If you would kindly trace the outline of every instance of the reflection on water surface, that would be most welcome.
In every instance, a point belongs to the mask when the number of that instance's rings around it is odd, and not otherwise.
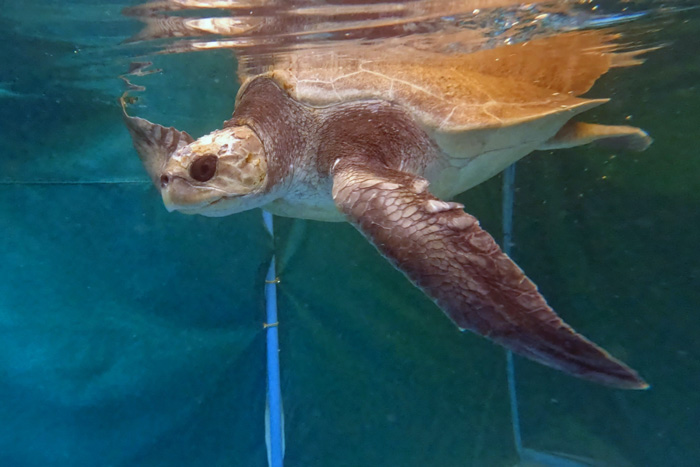
[[[158,46],[162,52],[182,52],[224,48],[234,49],[242,57],[287,51],[293,49],[365,44],[390,39],[402,38],[420,48],[429,48],[446,52],[467,52],[525,41],[540,36],[575,30],[612,25],[641,17],[652,10],[633,9],[634,4],[624,3],[613,5],[604,12],[597,3],[570,1],[531,3],[524,4],[507,0],[443,1],[422,0],[402,2],[307,2],[167,1],[150,2],[124,10],[124,14],[140,19],[146,26],[129,41],[151,41],[168,38],[176,39]]]

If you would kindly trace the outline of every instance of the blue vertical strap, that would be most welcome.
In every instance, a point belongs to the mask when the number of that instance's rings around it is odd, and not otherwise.
[[[264,325],[267,335],[267,374],[268,380],[267,403],[268,407],[266,425],[270,431],[266,436],[268,443],[268,462],[271,467],[283,467],[283,430],[279,354],[277,306],[276,285],[279,281],[276,276],[275,258],[273,254],[268,270],[265,283],[266,315],[266,321]],[[273,236],[273,221],[272,216],[268,211],[263,211],[263,218],[265,226],[269,233]]]
[[[514,193],[515,171],[515,163],[504,169],[503,178],[502,203],[503,235],[503,251],[510,256],[512,244]],[[514,361],[512,351],[506,351],[507,363],[507,374],[512,420],[512,427],[515,447],[518,454],[522,459],[523,450],[521,436],[519,413],[516,389]]]

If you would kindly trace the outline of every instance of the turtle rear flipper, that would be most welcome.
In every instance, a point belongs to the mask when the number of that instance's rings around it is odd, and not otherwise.
[[[555,135],[538,148],[542,150],[569,148],[594,142],[599,145],[613,149],[621,149],[641,152],[648,148],[652,141],[651,137],[644,131],[636,127],[621,125],[603,125],[572,121],[568,121]]]
[[[441,201],[427,191],[427,181],[419,177],[384,167],[366,160],[356,161],[345,158],[338,161],[333,169],[333,197],[337,206],[362,233],[400,270],[416,285],[429,295],[460,329],[473,331],[519,354],[541,363],[591,381],[621,388],[640,389],[649,387],[634,371],[576,332],[556,315],[534,285],[511,259],[502,252],[492,237],[482,229],[474,217],[464,212],[460,204]]]

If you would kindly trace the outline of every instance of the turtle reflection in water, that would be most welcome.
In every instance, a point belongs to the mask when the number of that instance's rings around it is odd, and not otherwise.
[[[242,84],[232,117],[221,129],[195,140],[186,133],[124,114],[136,148],[169,210],[220,217],[260,206],[277,215],[329,221],[349,221],[397,268],[434,301],[461,330],[471,330],[525,357],[588,380],[620,388],[644,388],[648,386],[634,371],[570,328],[553,312],[533,283],[459,203],[444,201],[486,180],[534,150],[571,147],[596,141],[634,150],[645,150],[651,139],[642,130],[627,126],[607,126],[576,122],[571,118],[607,100],[579,98],[610,68],[638,64],[638,53],[618,51],[610,34],[601,30],[565,34],[468,54],[444,54],[404,45],[307,50],[281,54],[256,73],[243,63],[239,70]]]

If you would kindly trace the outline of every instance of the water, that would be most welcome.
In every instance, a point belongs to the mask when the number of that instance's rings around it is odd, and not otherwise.
[[[590,384],[521,359],[515,358],[523,446],[539,453],[558,453],[585,465],[690,466],[700,463],[698,439],[700,359],[696,313],[700,302],[700,255],[697,248],[700,160],[695,149],[700,105],[700,16],[681,3],[564,3],[518,7],[505,2],[459,5],[416,19],[414,3],[352,8],[341,18],[319,3],[299,2],[280,11],[265,4],[230,10],[204,8],[160,12],[180,32],[183,24],[201,28],[174,38],[164,37],[163,23],[144,34],[132,2],[42,2],[4,4],[1,11],[0,126],[0,225],[5,238],[0,247],[0,396],[0,466],[167,465],[265,466],[265,388],[264,281],[270,255],[277,254],[282,386],[285,414],[286,466],[505,466],[519,463],[512,439],[504,351],[477,336],[461,334],[349,225],[276,218],[274,247],[257,210],[219,219],[168,214],[141,167],[122,123],[117,98],[125,91],[124,75],[133,61],[150,61],[163,72],[127,78],[146,91],[131,92],[133,113],[201,136],[230,116],[237,88],[233,50],[253,72],[274,57],[301,48],[363,43],[380,45],[389,38],[438,37],[469,30],[469,36],[437,45],[474,52],[614,21],[631,50],[662,45],[641,66],[611,70],[588,94],[613,100],[585,114],[588,122],[637,125],[652,134],[655,143],[642,154],[591,147],[537,153],[518,163],[514,192],[513,255],[565,320],[638,370],[653,386],[648,392],[624,392]],[[501,238],[501,179],[497,177],[457,197],[495,238]],[[201,30],[202,18],[226,18],[219,26],[264,24],[262,33],[218,34]],[[636,22],[622,21],[646,11]]]

